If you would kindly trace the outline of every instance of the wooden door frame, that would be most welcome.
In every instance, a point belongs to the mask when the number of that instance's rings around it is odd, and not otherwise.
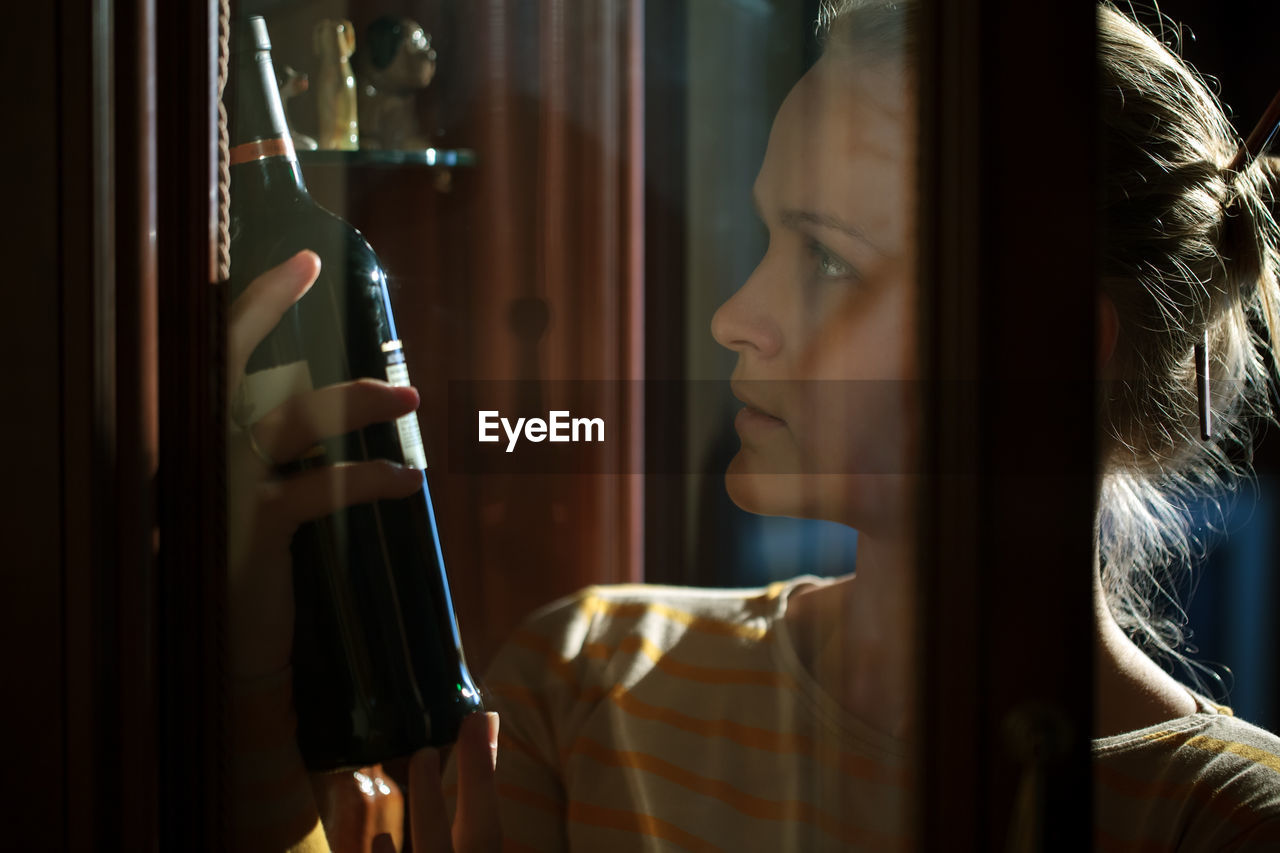
[[[223,370],[225,289],[216,282],[218,226],[217,77],[219,4],[214,0],[192,3],[156,3],[156,171],[165,178],[157,184],[158,233],[156,262],[163,287],[158,301],[159,471],[156,486],[157,526],[161,538],[156,571],[156,682],[161,806],[158,829],[162,849],[182,847],[215,851],[224,848],[226,804],[225,637],[225,387]]]
[[[5,474],[13,495],[1,607],[9,680],[23,692],[8,713],[20,776],[4,841],[16,849],[222,849],[221,605],[222,565],[220,294],[209,276],[216,17],[210,4],[158,4],[153,0],[60,0],[53,4],[22,3],[10,11],[16,37],[11,55],[23,69],[4,97],[21,145],[11,171],[9,202],[22,224],[7,231],[9,267],[15,300],[0,322],[23,374],[14,389],[25,416],[4,419],[11,451]]]
[[[1092,4],[1046,3],[1033,8],[1007,0],[939,0],[921,5],[921,159],[920,205],[922,321],[930,434],[921,557],[922,670],[919,820],[921,850],[988,850],[1006,847],[1017,789],[1028,769],[1025,750],[1037,744],[1050,751],[1041,850],[1088,850],[1092,840],[1089,738],[1092,730],[1092,602],[1094,427],[1094,331],[1097,270],[1099,145],[1095,66],[1095,10]]]

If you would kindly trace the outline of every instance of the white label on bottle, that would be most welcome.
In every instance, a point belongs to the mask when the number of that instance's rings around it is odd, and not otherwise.
[[[232,403],[234,422],[246,425],[255,423],[268,413],[291,397],[312,390],[313,386],[308,364],[305,359],[259,371],[245,376]]]
[[[428,466],[422,441],[416,412],[412,412],[396,420],[404,460],[407,466],[425,470]],[[387,381],[392,385],[406,387],[410,385],[407,366],[402,362],[386,366]]]

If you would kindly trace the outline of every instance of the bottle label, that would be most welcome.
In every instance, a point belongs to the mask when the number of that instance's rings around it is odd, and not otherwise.
[[[255,423],[268,413],[291,397],[312,390],[313,385],[308,363],[304,360],[269,368],[246,375],[240,384],[232,404],[232,415],[235,422],[247,426]]]
[[[396,421],[402,451],[406,466],[425,470],[428,466],[422,441],[416,412],[411,412]],[[410,385],[408,371],[404,361],[387,365],[386,372],[387,380],[391,385],[405,387]]]

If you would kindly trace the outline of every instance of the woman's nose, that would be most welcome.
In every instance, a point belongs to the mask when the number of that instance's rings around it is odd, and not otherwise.
[[[777,354],[782,348],[782,338],[777,313],[769,304],[764,279],[762,262],[738,291],[719,307],[712,318],[711,327],[712,337],[721,345],[730,350],[737,352],[755,351],[758,356],[768,358]]]

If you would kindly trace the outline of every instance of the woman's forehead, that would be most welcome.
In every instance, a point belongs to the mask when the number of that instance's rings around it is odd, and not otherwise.
[[[880,147],[885,154],[891,154],[906,143],[915,125],[915,104],[910,92],[907,76],[894,65],[865,66],[849,60],[823,58],[810,69],[793,88],[784,101],[775,121],[775,127],[795,127],[803,133],[843,136],[859,144],[860,149]]]
[[[914,162],[914,111],[904,101],[905,86],[885,73],[851,71],[844,62],[836,63],[823,59],[791,91],[777,115],[755,190],[761,207],[828,209],[858,218],[870,227],[874,220],[897,221],[911,191]]]

